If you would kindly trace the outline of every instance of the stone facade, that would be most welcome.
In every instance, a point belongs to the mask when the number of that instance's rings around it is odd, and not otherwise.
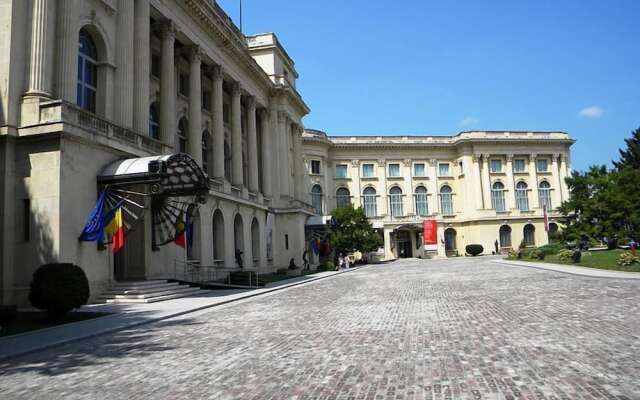
[[[97,198],[96,176],[109,164],[121,159],[186,152],[208,173],[211,188],[206,203],[199,208],[190,258],[206,266],[236,267],[235,252],[241,249],[245,266],[265,272],[287,265],[291,258],[301,263],[305,219],[312,214],[302,195],[305,175],[292,166],[301,164],[302,118],[310,111],[294,87],[297,76],[293,62],[273,33],[245,37],[214,1],[200,0],[171,1],[157,0],[0,0],[0,57],[10,62],[0,63],[0,190],[2,208],[0,212],[0,303],[25,304],[32,273],[42,263],[54,261],[77,263],[86,271],[95,296],[114,279],[114,258],[109,250],[99,250],[95,244],[78,242],[78,237]],[[127,238],[125,279],[171,277],[184,256],[183,249],[171,244],[154,251],[150,243],[151,220],[147,216]],[[272,248],[267,249],[267,215],[273,215]]]
[[[520,245],[523,240],[529,246],[546,244],[548,239],[544,226],[542,203],[547,203],[551,231],[558,228],[556,208],[569,196],[564,178],[570,174],[570,147],[574,141],[564,132],[463,132],[453,136],[351,136],[329,137],[322,131],[306,130],[303,136],[303,153],[309,180],[307,189],[308,201],[316,206],[316,214],[327,215],[337,206],[350,203],[364,208],[374,225],[384,237],[384,258],[441,256],[463,254],[467,244],[481,244],[488,255],[496,251],[494,242],[498,241],[498,252],[505,252]],[[422,246],[421,225],[424,219],[438,221],[438,246]]]

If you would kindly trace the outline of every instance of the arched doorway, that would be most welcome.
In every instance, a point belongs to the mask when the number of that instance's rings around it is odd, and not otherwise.
[[[254,218],[252,222],[251,229],[251,241],[253,262],[254,266],[260,266],[260,241],[259,224],[257,218]]]
[[[447,256],[455,255],[457,252],[457,232],[452,228],[448,228],[444,231],[445,251]]]
[[[535,246],[535,228],[532,224],[528,224],[524,226],[523,232],[524,242],[525,246]]]
[[[559,226],[555,223],[551,222],[553,223],[549,223],[548,228],[548,237],[550,242],[554,242],[557,239],[559,231]]]
[[[512,243],[511,236],[512,230],[510,226],[506,225],[502,225],[499,230],[500,249],[509,249],[512,247]]]
[[[224,218],[222,213],[219,209],[214,212],[213,217],[213,222],[212,226],[213,234],[213,252],[214,264],[220,264],[224,262]]]
[[[242,218],[240,214],[236,214],[234,221],[234,244],[235,252],[236,266],[242,267],[246,264],[244,260],[244,243],[243,226],[243,222]]]

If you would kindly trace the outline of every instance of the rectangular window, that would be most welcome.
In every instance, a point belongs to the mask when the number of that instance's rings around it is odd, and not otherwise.
[[[388,176],[391,177],[400,177],[400,164],[392,163],[394,164],[389,164],[388,172]]]
[[[537,159],[536,164],[537,168],[537,172],[547,172],[548,170],[548,160],[544,159]]]
[[[161,71],[161,59],[160,55],[156,54],[152,54],[151,59],[151,75],[156,78],[160,79]]]
[[[288,250],[289,248],[289,235],[287,234],[285,234],[285,249]]]
[[[498,173],[502,172],[502,164],[501,160],[497,159],[494,159],[490,161],[490,172],[494,173]]]
[[[414,177],[424,177],[426,176],[425,169],[425,164],[423,163],[418,163],[414,164]]]
[[[188,94],[189,84],[189,80],[187,75],[185,74],[180,74],[179,77],[179,92],[180,94],[188,97],[189,93]]]
[[[375,190],[365,190],[363,195],[363,199],[365,215],[368,218],[373,218],[377,216],[377,200]]]
[[[521,172],[525,172],[525,160],[523,159],[515,159],[514,164],[514,172],[520,173]]]
[[[401,193],[395,193],[389,195],[391,214],[392,217],[399,217],[403,216],[403,212],[402,195]]]
[[[31,235],[31,210],[30,199],[24,199],[23,202],[23,238],[24,242],[29,242]]]
[[[446,177],[451,176],[450,171],[450,167],[449,163],[440,163],[438,166],[438,172],[439,176],[444,177]]]
[[[374,164],[363,164],[363,177],[366,178],[370,178],[375,176],[374,168]]]
[[[348,166],[345,164],[340,164],[336,165],[336,178],[347,178]]]
[[[319,175],[321,172],[321,162],[318,160],[311,160],[311,173],[317,175]]]

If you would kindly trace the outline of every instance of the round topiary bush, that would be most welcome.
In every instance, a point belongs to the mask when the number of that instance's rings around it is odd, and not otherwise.
[[[66,263],[58,264],[47,264],[40,267],[34,273],[30,288],[29,300],[34,307],[40,309],[45,310],[54,315],[63,315],[74,309],[86,304],[89,298],[90,293],[89,282],[83,270],[74,264]]]
[[[482,245],[478,244],[471,244],[466,246],[466,253],[473,255],[471,256],[476,256],[482,253],[483,251],[484,250]]]

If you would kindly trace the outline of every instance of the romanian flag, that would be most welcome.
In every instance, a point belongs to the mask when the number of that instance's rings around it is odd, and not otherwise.
[[[186,246],[186,227],[184,223],[181,218],[178,218],[178,219],[175,224],[176,233],[177,233],[174,243],[178,246],[185,248]]]
[[[117,207],[107,215],[105,226],[105,231],[112,239],[112,248],[114,254],[121,250],[124,246],[124,227],[122,215],[122,207]]]

